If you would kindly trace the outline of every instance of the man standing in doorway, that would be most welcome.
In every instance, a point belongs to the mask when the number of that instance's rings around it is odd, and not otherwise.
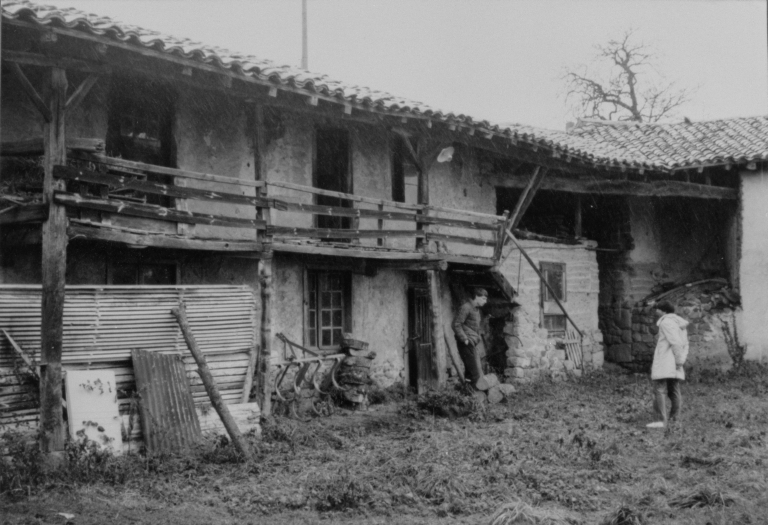
[[[460,356],[465,366],[465,375],[470,384],[474,387],[482,375],[482,370],[478,348],[483,342],[482,335],[482,319],[480,310],[486,303],[489,295],[485,289],[478,288],[474,290],[472,299],[462,305],[452,325],[456,339]]]

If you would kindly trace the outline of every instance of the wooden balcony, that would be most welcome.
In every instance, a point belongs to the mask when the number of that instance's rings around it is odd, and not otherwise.
[[[428,260],[466,262],[489,266],[498,259],[507,217],[437,206],[417,205],[319,189],[285,182],[257,181],[157,166],[89,153],[73,152],[66,165],[54,167],[54,178],[65,181],[65,190],[55,192],[54,201],[67,209],[69,238],[117,242],[135,246],[151,246],[163,248],[255,253],[269,251],[304,253],[398,260]],[[37,204],[28,208],[19,207],[9,211],[2,223],[45,220],[46,206]],[[317,196],[338,198],[338,206],[316,205]],[[320,228],[320,217],[338,218],[335,228]]]

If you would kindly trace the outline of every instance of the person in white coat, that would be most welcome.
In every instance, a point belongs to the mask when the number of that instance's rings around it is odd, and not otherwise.
[[[674,313],[675,309],[671,303],[665,301],[656,305],[656,314],[660,316],[657,324],[659,331],[651,371],[651,377],[654,393],[654,409],[658,420],[647,425],[650,428],[663,428],[667,426],[669,420],[676,420],[679,415],[682,406],[681,383],[685,378],[684,365],[688,355],[689,347],[687,329],[688,321]],[[671,409],[668,414],[667,401],[668,396],[671,401]]]

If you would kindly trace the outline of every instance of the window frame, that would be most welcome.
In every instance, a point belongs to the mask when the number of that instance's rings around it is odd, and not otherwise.
[[[331,344],[322,344],[322,333],[324,329],[340,329],[341,334],[352,331],[352,306],[351,296],[352,278],[349,272],[325,268],[306,267],[304,273],[304,319],[303,328],[305,346],[324,352],[332,352],[340,348],[340,339],[335,345],[332,337]],[[340,280],[340,289],[341,325],[335,325],[333,318],[333,303],[332,299],[330,308],[323,307],[321,286],[322,280],[331,276],[337,276]],[[329,311],[331,323],[329,328],[323,324],[323,310]],[[314,313],[315,327],[311,327]]]
[[[561,297],[557,297],[561,303],[567,303],[567,267],[566,263],[545,261],[539,261],[539,268],[543,278],[540,287],[540,297],[541,315],[540,326],[548,329],[548,334],[553,336],[564,335],[567,330],[567,319],[565,315],[559,308],[554,298],[547,287],[545,281],[549,283],[553,288],[552,283],[549,279],[551,272],[555,271],[561,274],[560,280],[561,284],[560,289]],[[552,329],[548,328],[549,322],[556,319],[562,325],[562,329]]]

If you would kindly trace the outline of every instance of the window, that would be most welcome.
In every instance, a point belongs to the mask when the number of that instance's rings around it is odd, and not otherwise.
[[[307,342],[310,347],[327,348],[338,347],[341,343],[342,333],[349,330],[351,325],[350,310],[350,280],[348,274],[337,272],[325,272],[311,270],[307,271],[307,313],[306,332]]]
[[[173,138],[174,96],[170,89],[163,85],[147,80],[116,77],[112,84],[109,101],[106,149],[108,155],[125,159],[166,167],[175,167],[175,144]],[[131,190],[123,190],[112,193],[110,197],[171,207],[174,201],[166,196],[137,193]],[[156,175],[147,175],[148,180],[168,184],[174,183],[171,177]]]
[[[345,193],[352,193],[352,180],[350,166],[350,150],[349,135],[347,131],[342,129],[321,129],[316,130],[315,184],[316,188]],[[334,217],[321,215],[316,218],[318,228],[350,229],[350,217]],[[338,207],[344,207],[349,206],[349,201],[334,197],[318,195],[316,199],[317,204]]]
[[[564,334],[566,330],[566,317],[555,301],[555,297],[563,303],[566,303],[566,267],[564,263],[541,262],[540,269],[545,282],[552,288],[554,295],[544,283],[541,284],[541,297],[542,305],[543,327],[547,329],[550,335],[555,335]]]
[[[410,159],[405,140],[400,134],[393,137],[392,164],[392,201],[414,204],[418,204],[418,171],[416,167]]]

